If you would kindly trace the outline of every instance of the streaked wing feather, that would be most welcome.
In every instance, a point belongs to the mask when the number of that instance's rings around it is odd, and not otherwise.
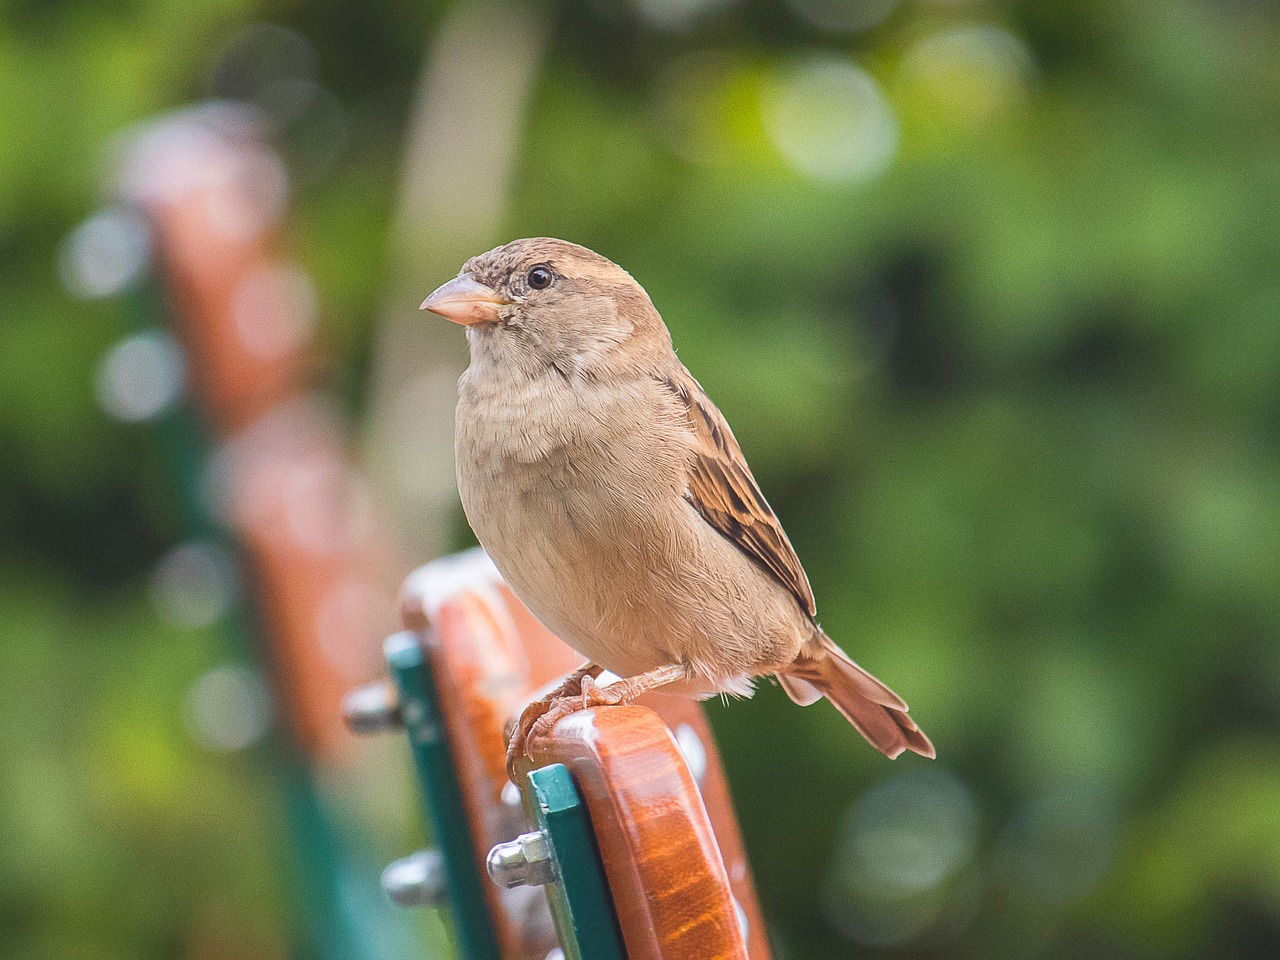
[[[816,613],[816,604],[806,575],[778,520],[762,494],[725,419],[692,376],[682,368],[679,375],[659,377],[664,386],[683,403],[696,439],[696,445],[690,468],[687,499],[709,524],[779,579],[795,596],[800,605],[812,618]]]

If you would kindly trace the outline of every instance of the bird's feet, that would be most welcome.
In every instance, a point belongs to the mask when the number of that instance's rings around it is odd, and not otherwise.
[[[594,679],[601,672],[602,668],[588,661],[567,676],[557,685],[527,704],[514,724],[509,730],[506,763],[509,776],[513,774],[515,759],[528,753],[526,747],[532,728],[537,721],[548,712],[559,699],[580,695],[584,678]]]
[[[594,707],[628,704],[645,693],[669,684],[689,679],[689,669],[683,664],[667,665],[627,679],[617,681],[601,686],[595,681],[602,668],[589,664],[581,670],[571,675],[558,690],[529,705],[522,714],[508,742],[507,759],[507,773],[515,783],[516,761],[523,757],[532,757],[530,744],[551,732],[559,720],[571,714]]]
[[[520,715],[508,742],[506,760],[508,776],[514,781],[516,773],[515,763],[522,757],[531,757],[531,744],[549,733],[559,720],[571,714],[597,706],[615,705],[624,702],[626,692],[615,688],[620,685],[612,684],[601,687],[591,675],[583,675],[576,691],[559,690],[529,704]]]

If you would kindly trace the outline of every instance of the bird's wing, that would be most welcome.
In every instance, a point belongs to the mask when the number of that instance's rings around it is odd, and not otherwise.
[[[684,404],[695,441],[685,498],[710,525],[774,575],[793,593],[800,605],[812,618],[816,613],[816,604],[807,577],[780,523],[765,499],[752,475],[741,450],[726,420],[689,372],[682,367],[676,373],[659,376],[661,383]]]

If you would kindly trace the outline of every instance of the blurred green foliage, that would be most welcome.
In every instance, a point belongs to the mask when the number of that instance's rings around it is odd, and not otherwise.
[[[683,359],[723,408],[812,577],[825,628],[904,695],[940,750],[938,766],[876,758],[829,708],[799,711],[769,687],[750,702],[712,708],[780,957],[1275,957],[1280,947],[1280,174],[1280,7],[1264,1],[868,2],[862,29],[822,29],[855,2],[561,2],[546,7],[553,39],[533,93],[505,237],[558,234],[605,252],[644,283],[668,321]],[[217,61],[249,22],[280,23],[308,41],[331,125],[285,132],[298,183],[291,239],[319,285],[334,377],[352,398],[362,393],[412,86],[443,12],[432,4],[141,0],[124,5],[9,2],[0,13],[0,776],[0,952],[22,958],[278,955],[285,951],[279,813],[254,762],[202,751],[181,725],[184,692],[220,655],[217,634],[162,624],[147,598],[148,570],[179,534],[166,468],[143,430],[111,424],[94,406],[94,363],[127,326],[120,303],[75,301],[58,282],[58,243],[98,202],[106,146],[123,127],[219,91]],[[851,106],[879,113],[854,130],[860,166],[821,137]],[[874,132],[882,154],[859,154]]]

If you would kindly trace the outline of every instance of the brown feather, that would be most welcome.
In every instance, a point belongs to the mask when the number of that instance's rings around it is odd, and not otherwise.
[[[817,645],[794,661],[780,678],[785,676],[784,688],[798,703],[797,694],[808,700],[808,688],[813,688],[832,702],[843,716],[874,746],[892,760],[907,750],[931,759],[937,756],[933,745],[907,713],[907,705],[884,683],[857,664],[820,630]]]
[[[793,594],[803,610],[812,618],[816,613],[816,603],[806,575],[779,521],[768,504],[753,477],[728,423],[694,378],[681,366],[678,373],[661,378],[662,384],[683,402],[696,442],[690,468],[686,498],[707,522],[775,576]]]

